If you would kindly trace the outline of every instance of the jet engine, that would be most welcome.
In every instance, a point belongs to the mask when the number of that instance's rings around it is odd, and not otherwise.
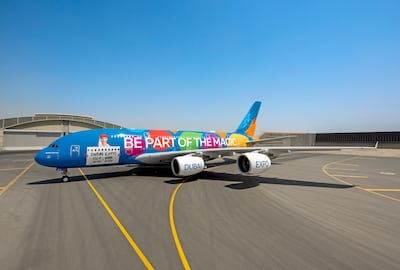
[[[237,163],[239,169],[241,173],[246,174],[257,174],[262,172],[266,170],[271,167],[271,162],[270,158],[266,155],[258,153],[252,152],[248,153],[241,154],[238,158]]]
[[[172,171],[175,176],[181,177],[193,175],[199,173],[203,171],[205,167],[204,161],[201,157],[187,156],[179,156],[175,158],[171,161],[171,165]]]

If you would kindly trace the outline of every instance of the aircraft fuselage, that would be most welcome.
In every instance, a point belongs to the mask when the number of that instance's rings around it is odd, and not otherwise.
[[[235,147],[245,147],[247,142],[254,139],[246,134],[218,132],[178,131],[164,130],[146,130],[124,129],[97,129],[92,130],[76,132],[60,138],[47,147],[43,149],[37,154],[35,159],[37,163],[48,167],[67,168],[124,164],[147,164],[137,159],[138,156],[145,154],[153,154],[165,152],[181,151],[184,152],[189,150],[204,149]]]

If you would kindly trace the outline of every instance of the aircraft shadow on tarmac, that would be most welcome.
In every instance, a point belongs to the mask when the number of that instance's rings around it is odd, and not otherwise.
[[[234,182],[240,182],[225,185],[225,187],[233,189],[240,190],[252,188],[259,186],[261,184],[285,185],[294,186],[317,187],[320,188],[334,188],[339,189],[350,188],[355,187],[351,185],[335,184],[329,183],[317,182],[298,180],[286,179],[274,178],[255,176],[249,176],[238,174],[232,174],[221,172],[205,171],[200,174],[194,176],[190,178],[186,182],[201,180],[212,180]],[[174,179],[172,180],[164,181],[165,183],[172,184],[178,184],[182,182],[182,179]]]
[[[299,186],[323,188],[332,188],[341,189],[354,187],[352,185],[348,185],[328,183],[299,180],[274,178],[255,176],[248,176],[239,174],[234,174],[222,172],[208,171],[203,171],[202,173],[189,177],[185,182],[189,183],[194,181],[209,180],[233,182],[236,183],[227,184],[225,187],[238,190],[253,188],[258,186],[261,184],[285,185],[292,186]],[[97,180],[111,178],[134,176],[173,177],[174,179],[164,181],[163,183],[175,185],[180,184],[184,179],[175,177],[172,173],[170,167],[136,167],[125,171],[101,173],[87,174],[86,177],[91,180]],[[52,178],[28,183],[28,185],[67,184],[61,182],[60,178]],[[86,181],[84,177],[80,175],[70,176],[70,182]]]
[[[171,177],[175,177],[172,172],[170,166],[145,166],[131,165],[127,165],[127,168],[133,168],[126,171],[112,172],[98,173],[90,174],[86,174],[86,177],[91,180],[95,180],[102,179],[122,177],[131,176],[148,176]],[[37,181],[31,182],[27,185],[34,185],[57,184],[61,184],[61,175],[59,178],[55,178]],[[224,165],[237,163],[234,159],[226,159],[222,162],[207,164],[208,169],[209,168],[223,164]],[[74,182],[85,181],[85,178],[81,175],[75,175],[69,177],[69,182]],[[179,181],[182,181],[182,178],[179,178]]]
[[[116,172],[98,173],[90,174],[86,174],[86,177],[90,180],[95,180],[111,178],[123,177],[130,176],[134,175],[133,171],[136,169],[129,169],[131,170]],[[68,184],[62,182],[60,177],[56,178],[55,178],[37,181],[27,183],[27,185],[36,185],[57,184]],[[69,181],[69,182],[73,182],[86,181],[86,179],[81,175],[73,175],[75,176],[70,176]]]

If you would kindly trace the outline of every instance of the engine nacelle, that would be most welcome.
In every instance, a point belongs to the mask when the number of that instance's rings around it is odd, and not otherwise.
[[[205,167],[204,161],[201,157],[187,156],[178,156],[180,157],[175,157],[171,162],[171,166],[173,174],[176,176],[181,177],[193,175],[199,173],[203,171]]]
[[[237,164],[239,169],[241,173],[246,174],[257,174],[262,172],[266,170],[271,167],[271,162],[270,158],[266,155],[258,153],[250,152],[251,153],[246,153],[242,154],[238,157]]]

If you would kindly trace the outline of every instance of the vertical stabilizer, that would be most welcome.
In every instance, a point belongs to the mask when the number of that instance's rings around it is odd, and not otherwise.
[[[252,106],[246,115],[243,119],[236,131],[238,133],[244,133],[250,136],[254,136],[256,125],[257,116],[261,105],[261,101],[256,101]]]

